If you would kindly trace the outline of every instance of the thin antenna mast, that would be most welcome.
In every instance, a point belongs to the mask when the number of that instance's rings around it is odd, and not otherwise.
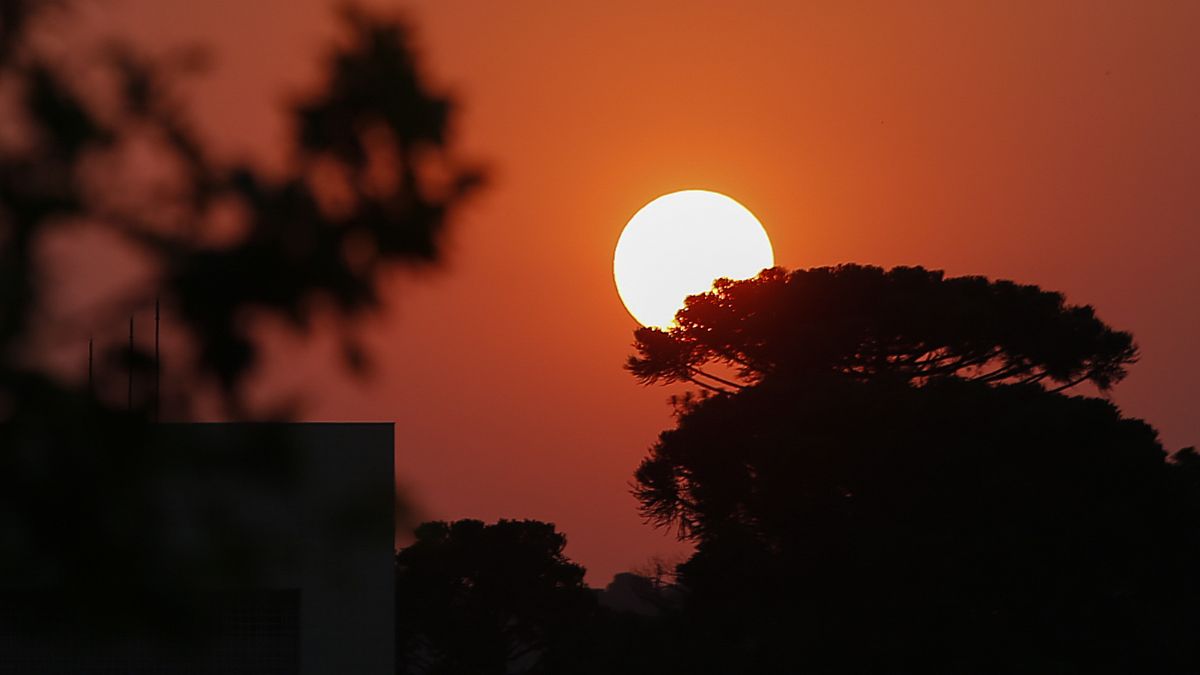
[[[94,397],[94,337],[89,335],[88,350],[88,392],[90,396]]]
[[[155,422],[159,421],[160,414],[161,394],[161,370],[160,347],[160,298],[156,296],[155,307],[154,367],[155,373],[154,403],[153,406],[153,418]]]
[[[133,381],[134,377],[133,373],[134,367],[134,320],[132,315],[129,320],[129,339],[128,362],[128,380],[127,403],[127,409],[131,411],[133,403]]]

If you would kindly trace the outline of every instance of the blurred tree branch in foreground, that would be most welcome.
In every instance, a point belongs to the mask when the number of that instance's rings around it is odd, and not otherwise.
[[[481,172],[455,158],[449,143],[450,99],[433,92],[420,76],[403,26],[347,8],[342,14],[349,40],[328,56],[321,88],[290,107],[292,135],[288,166],[281,175],[215,159],[192,128],[172,84],[201,61],[195,54],[158,63],[119,43],[87,57],[88,69],[42,52],[38,38],[68,18],[57,1],[8,0],[4,3],[0,76],[6,106],[0,145],[0,364],[6,381],[25,371],[21,357],[37,346],[25,343],[32,314],[44,298],[38,285],[54,262],[38,257],[39,240],[60,228],[99,227],[138,247],[151,264],[154,281],[124,303],[125,308],[148,308],[158,295],[174,320],[183,326],[194,359],[176,378],[186,378],[191,388],[215,383],[228,415],[247,414],[239,386],[263,349],[249,332],[249,319],[269,315],[304,334],[322,309],[332,310],[343,333],[348,366],[364,368],[365,354],[353,336],[353,321],[384,303],[378,292],[379,273],[388,264],[423,265],[438,259],[440,235],[450,214],[481,182]],[[142,164],[130,167],[127,157],[136,151]]]
[[[350,370],[364,371],[368,358],[354,332],[357,321],[383,306],[379,275],[389,266],[420,266],[437,262],[446,221],[481,182],[481,171],[456,158],[449,131],[454,105],[421,77],[404,25],[347,8],[341,15],[346,37],[326,57],[321,85],[289,108],[291,135],[287,166],[280,173],[219,159],[193,128],[175,84],[204,62],[197,51],[176,58],[148,58],[126,44],[109,44],[88,54],[60,35],[72,18],[69,1],[1,0],[0,5],[0,561],[0,583],[56,588],[68,596],[85,624],[89,609],[105,613],[181,600],[159,596],[191,581],[208,584],[221,556],[252,578],[253,563],[232,519],[215,513],[200,540],[217,547],[192,561],[163,545],[169,527],[159,482],[179,473],[185,448],[165,448],[153,425],[158,404],[105,386],[157,367],[152,353],[131,338],[101,344],[95,381],[55,374],[37,363],[44,336],[36,329],[48,301],[47,280],[72,271],[45,246],[50,238],[100,231],[111,241],[137,250],[150,278],[114,303],[106,319],[122,327],[127,316],[161,303],[179,342],[170,378],[180,418],[202,397],[218,403],[219,414],[236,420],[262,416],[246,402],[246,381],[265,348],[251,321],[269,317],[299,336],[310,335],[318,319],[332,314]],[[288,473],[281,440],[262,437],[254,451],[265,462],[264,489]],[[107,250],[87,252],[104,259]]]

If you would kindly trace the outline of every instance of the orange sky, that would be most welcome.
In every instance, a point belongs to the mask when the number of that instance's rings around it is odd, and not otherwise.
[[[492,167],[492,185],[456,223],[445,269],[424,278],[395,280],[393,311],[370,329],[381,367],[366,387],[331,377],[324,347],[312,348],[298,367],[295,348],[280,349],[264,377],[270,388],[308,387],[313,419],[396,420],[401,480],[427,517],[529,517],[555,521],[569,536],[568,554],[589,567],[592,583],[680,546],[640,523],[627,484],[644,450],[671,421],[663,389],[642,389],[621,368],[635,328],[612,287],[611,253],[624,222],[644,203],[664,192],[695,186],[725,192],[752,209],[771,234],[779,264],[791,267],[840,263],[911,264],[1037,283],[1097,307],[1102,318],[1137,335],[1144,357],[1114,395],[1126,412],[1156,424],[1169,448],[1200,443],[1200,308],[1200,16],[1198,3],[1090,2],[920,3],[383,1],[370,5],[402,9],[413,20],[429,73],[461,98],[460,142]],[[192,89],[195,115],[224,150],[277,159],[283,131],[278,103],[314,78],[314,49],[335,33],[325,0],[108,0],[89,0],[83,13],[95,27],[125,33],[153,49],[180,42],[207,43],[216,55],[216,70]]]

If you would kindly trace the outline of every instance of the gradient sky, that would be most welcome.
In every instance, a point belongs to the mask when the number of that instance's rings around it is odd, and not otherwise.
[[[768,228],[781,266],[806,267],[852,261],[886,266],[910,264],[1039,284],[1096,307],[1102,320],[1135,333],[1144,357],[1114,395],[1125,412],[1153,422],[1169,449],[1200,443],[1200,188],[1200,2],[817,3],[468,1],[378,2],[366,4],[403,11],[414,26],[428,74],[462,101],[458,140],[465,152],[491,166],[491,185],[454,224],[446,265],[434,273],[391,280],[392,311],[369,328],[380,366],[371,382],[358,385],[335,375],[330,344],[279,346],[262,379],[264,392],[306,388],[313,420],[395,420],[400,480],[425,517],[531,517],[556,522],[569,536],[568,554],[590,568],[589,581],[603,584],[615,572],[683,548],[641,522],[627,484],[644,451],[671,421],[665,389],[640,387],[621,368],[636,326],[620,304],[611,279],[611,254],[624,222],[654,196],[686,187],[726,192],[750,208]],[[314,81],[317,49],[337,33],[331,5],[323,0],[91,0],[82,12],[95,29],[124,33],[152,50],[183,42],[208,44],[216,57],[213,73],[189,89],[194,115],[221,150],[280,162],[284,99]]]

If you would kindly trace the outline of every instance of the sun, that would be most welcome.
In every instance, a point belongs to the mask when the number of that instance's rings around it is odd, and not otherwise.
[[[684,190],[660,196],[642,207],[627,223],[618,241],[614,255],[614,277],[619,295],[630,314],[643,326],[665,328],[673,324],[675,313],[682,308],[686,297],[709,291],[717,278],[743,279],[752,277],[774,264],[774,255],[768,235],[759,221],[747,208],[728,196],[707,190]]]

